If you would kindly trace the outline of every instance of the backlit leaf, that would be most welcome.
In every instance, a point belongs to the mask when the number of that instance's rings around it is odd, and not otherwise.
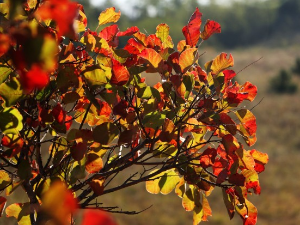
[[[155,129],[163,125],[164,121],[166,117],[166,115],[161,113],[157,111],[155,111],[150,113],[149,113],[145,115],[142,121],[145,127],[147,127]]]
[[[0,96],[4,98],[5,100],[5,106],[8,107],[12,106],[19,100],[24,96],[23,91],[21,87],[21,85],[19,81],[16,77],[13,77],[10,81],[3,83],[0,86]]]
[[[219,55],[214,59],[210,68],[212,70],[212,74],[216,75],[226,69],[233,66],[234,64],[234,60],[231,54],[230,54],[228,59],[226,53],[222,53]]]
[[[102,69],[99,65],[93,65],[85,68],[85,71],[84,69],[83,74],[88,83],[93,87],[98,87],[102,85],[104,85],[108,83],[108,79],[110,79],[110,71],[106,71]]]
[[[147,181],[146,182],[146,189],[149,193],[154,194],[158,194],[160,193],[160,189],[159,182],[162,175],[163,174],[157,174]],[[158,171],[156,170],[154,170],[149,173],[152,174]]]
[[[128,28],[124,31],[122,32],[118,32],[117,36],[130,36],[138,32],[139,30],[139,28],[135,26]]]
[[[248,190],[252,188],[255,194],[260,194],[261,190],[259,182],[258,174],[257,173],[254,169],[252,170],[243,169],[242,173],[246,179],[245,182],[245,186]]]
[[[239,127],[239,129],[246,138],[250,138],[255,137],[257,127],[256,123],[256,119],[252,112],[246,109],[240,109],[235,113],[240,121],[241,123]],[[250,146],[252,145],[256,142],[251,142],[251,145],[247,144]]]
[[[0,83],[2,84],[12,72],[12,70],[9,66],[3,65],[5,64],[0,63]]]
[[[93,191],[96,196],[98,196],[102,194],[104,189],[104,181],[106,180],[93,179],[90,183],[89,181],[89,185]]]
[[[237,204],[236,208],[237,214],[238,212],[243,221],[243,225],[255,225],[257,222],[257,209],[251,202],[246,199],[245,200],[245,204],[240,205],[238,206]]]
[[[5,134],[19,134],[19,130],[20,132],[23,128],[23,124],[22,122],[23,118],[19,111],[15,108],[11,107],[12,108],[7,108],[0,110],[0,119],[1,117],[0,124],[0,130]]]
[[[125,66],[124,66],[118,61],[114,59],[112,59],[113,66],[112,69],[112,74],[110,82],[111,84],[115,84],[119,86],[125,85],[128,81],[130,76],[129,72]]]
[[[183,33],[186,39],[186,44],[191,46],[192,47],[196,46],[200,37],[200,28],[202,20],[201,21],[202,14],[197,7],[195,11],[192,15],[189,21],[188,25],[185,26],[182,30]]]
[[[197,57],[198,57],[197,53],[198,49],[196,48],[189,48],[181,53],[179,59],[179,65],[181,69],[181,72],[184,73],[197,61]]]
[[[163,61],[163,60],[159,53],[157,53],[154,49],[148,48],[144,49],[139,55],[140,57],[145,59],[151,64],[154,69],[158,69],[161,65]]]
[[[146,87],[145,87],[139,90],[137,94],[138,97],[144,99],[156,98],[158,101],[159,103],[161,99],[160,94],[157,89],[156,89],[152,87],[148,86]]]
[[[191,190],[192,185],[191,187],[187,189],[183,195],[182,200],[182,204],[183,208],[187,211],[192,211],[195,207],[194,196],[192,188]]]
[[[27,225],[31,224],[30,216],[28,215],[32,212],[31,211],[30,203],[15,203],[8,206],[5,211],[8,218],[9,217],[14,217],[17,219],[18,223],[18,225]]]
[[[102,159],[99,155],[92,153],[90,153],[86,155],[87,160],[85,166],[87,172],[90,173],[96,173],[100,171],[103,167],[103,163]]]
[[[169,35],[169,26],[167,24],[163,23],[161,24],[159,24],[156,28],[156,35],[161,41],[164,48],[173,48],[174,46],[174,45],[170,36]]]
[[[201,33],[201,37],[203,40],[207,40],[212,34],[217,33],[221,33],[221,28],[220,24],[214,21],[208,19],[206,22],[205,26],[204,27],[204,31]]]
[[[112,7],[108,8],[104,11],[100,13],[99,18],[98,16],[99,25],[103,25],[107,23],[113,22],[117,22],[119,19],[121,15],[121,14],[120,10],[119,12],[115,12],[115,7]]]
[[[4,190],[8,185],[9,183],[10,185],[11,179],[12,178],[10,178],[8,173],[3,170],[0,170],[0,190]]]
[[[235,207],[235,200],[234,193],[233,193],[229,191],[231,189],[222,189],[223,197],[224,202],[230,219],[231,219],[234,217],[235,209],[234,211]]]
[[[12,134],[6,134],[8,135],[4,135],[1,141],[1,144],[9,149],[5,151],[4,155],[9,158],[14,156],[18,154],[21,150],[23,146],[24,142],[23,138],[20,137],[20,136]]]
[[[163,173],[163,174],[159,181],[160,191],[163,194],[168,194],[173,191],[177,184],[180,180],[180,178],[176,172],[172,169]]]

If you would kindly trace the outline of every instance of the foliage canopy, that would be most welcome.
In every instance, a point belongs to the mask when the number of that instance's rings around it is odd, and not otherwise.
[[[256,141],[256,119],[251,111],[239,105],[245,100],[253,101],[258,90],[249,81],[241,85],[231,81],[236,74],[232,69],[234,60],[231,54],[221,53],[202,67],[198,64],[200,44],[212,35],[221,32],[220,24],[208,19],[201,29],[202,14],[197,7],[188,23],[182,30],[184,37],[175,47],[169,32],[168,24],[158,24],[155,34],[145,35],[135,25],[121,32],[116,24],[122,13],[111,6],[99,15],[99,27],[105,25],[99,33],[87,28],[87,18],[81,5],[67,0],[38,1],[34,0],[0,3],[1,23],[0,32],[0,80],[0,128],[1,132],[0,165],[0,189],[9,197],[19,185],[24,189],[28,197],[28,202],[22,203],[16,202],[6,207],[7,197],[0,197],[0,211],[5,210],[7,217],[15,217],[19,224],[44,224],[50,220],[57,225],[73,223],[71,215],[78,209],[100,209],[111,212],[136,213],[121,211],[117,208],[104,205],[98,197],[145,181],[147,191],[153,194],[168,194],[173,191],[182,199],[182,205],[186,211],[193,211],[194,225],[204,221],[212,214],[207,197],[216,188],[222,188],[224,202],[230,218],[237,212],[245,224],[257,224],[257,208],[247,199],[250,193],[260,194],[259,176],[268,160],[267,155],[254,149],[246,150],[243,145],[253,146]],[[91,224],[99,220],[106,224],[115,224],[101,211],[87,211],[82,224]],[[148,86],[141,73],[159,73],[162,81],[153,86]],[[122,180],[122,171],[139,167],[139,171]],[[125,36],[130,36],[124,48],[119,48],[119,42]],[[112,180],[120,182],[116,185],[111,185]]]

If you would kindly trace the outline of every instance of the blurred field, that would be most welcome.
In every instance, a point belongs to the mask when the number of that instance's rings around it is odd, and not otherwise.
[[[235,60],[234,70],[239,73],[237,79],[240,83],[248,80],[258,86],[259,93],[255,101],[246,107],[254,107],[253,111],[257,118],[258,128],[258,140],[254,148],[269,154],[270,160],[265,172],[260,175],[260,181],[262,188],[261,196],[253,196],[249,198],[259,210],[258,225],[294,225],[300,223],[300,178],[300,120],[299,116],[300,108],[300,90],[294,95],[274,95],[267,92],[270,79],[276,75],[280,69],[289,69],[293,66],[296,57],[300,57],[300,45],[286,48],[265,48],[261,46],[248,49],[240,49],[226,52],[232,54]],[[192,224],[192,213],[185,212],[181,205],[181,200],[173,193],[166,196],[148,194],[143,183],[124,190],[100,197],[98,202],[105,202],[106,206],[117,206],[126,211],[141,211],[152,205],[148,210],[137,215],[131,215],[113,214],[119,225],[175,225]],[[229,220],[221,195],[221,191],[217,188],[208,199],[213,211],[213,216],[209,218],[209,225],[242,224],[240,218],[236,215],[233,221]],[[200,53],[206,52],[200,59],[202,64],[218,55],[215,50],[200,48]],[[146,75],[146,83],[155,84],[157,80],[156,75]],[[20,192],[16,197],[21,203],[26,201],[25,195]],[[300,86],[300,77],[293,76],[293,80]],[[5,222],[7,225],[14,224],[13,220]],[[132,171],[127,171],[128,175],[135,172],[133,167]],[[248,67],[252,63],[259,59],[259,61]],[[0,220],[0,224],[4,224],[4,220]]]

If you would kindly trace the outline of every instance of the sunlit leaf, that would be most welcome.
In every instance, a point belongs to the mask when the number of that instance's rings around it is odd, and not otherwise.
[[[173,191],[175,187],[180,180],[180,178],[176,172],[172,169],[165,172],[160,179],[158,184],[160,188],[160,192],[163,194],[168,194]]]
[[[9,66],[3,65],[5,64],[0,63],[0,83],[2,84],[12,72],[13,71]]]
[[[85,78],[92,87],[96,87],[107,84],[109,79],[110,79],[111,74],[110,71],[104,70],[98,65],[93,65],[85,68],[85,69],[83,72]]]
[[[125,66],[124,66],[118,61],[114,59],[112,59],[112,65],[113,63],[112,70],[112,74],[110,82],[111,84],[115,84],[119,86],[121,86],[127,83],[129,79],[130,75],[129,72]]]
[[[99,25],[103,25],[107,23],[113,22],[117,22],[119,19],[121,15],[121,14],[120,10],[119,12],[115,12],[115,7],[112,7],[108,8],[104,11],[100,13],[99,18],[98,16]]]
[[[156,98],[159,102],[161,100],[159,92],[155,88],[148,86],[146,87],[145,87],[139,90],[137,94],[138,97],[144,99]]]
[[[228,59],[226,53],[222,53],[219,55],[214,59],[210,68],[212,70],[212,74],[216,75],[226,69],[233,66],[234,64],[234,60],[231,54],[230,54]]]
[[[0,110],[0,119],[1,117],[0,124],[0,130],[5,134],[19,134],[19,130],[20,132],[23,128],[23,124],[22,122],[23,118],[20,112],[15,108],[11,107],[12,108],[7,108]]]
[[[228,190],[222,189],[223,197],[224,202],[230,219],[231,219],[234,217],[235,209],[234,211],[235,207],[235,200],[234,193],[230,192],[231,189],[226,189]]]
[[[204,27],[204,31],[201,33],[201,37],[203,40],[207,40],[212,34],[217,33],[221,33],[221,28],[220,24],[214,21],[208,19],[206,22],[205,26]]]
[[[156,28],[156,35],[161,41],[164,48],[173,48],[174,46],[174,45],[170,36],[169,35],[169,26],[167,24],[163,23],[161,24],[159,24]]]
[[[145,59],[151,64],[154,69],[158,69],[161,65],[163,60],[161,56],[153,49],[149,48],[147,48],[143,50],[139,55],[140,57]]]
[[[186,39],[186,44],[191,46],[192,47],[196,46],[200,37],[200,28],[202,20],[201,21],[202,14],[199,10],[197,7],[195,11],[189,21],[188,25],[183,28],[182,31]]]
[[[18,223],[18,225],[27,225],[31,224],[30,216],[28,215],[32,212],[31,211],[30,203],[15,203],[8,206],[5,211],[8,218],[9,217],[14,217],[17,219]]]
[[[11,182],[11,179],[8,173],[3,170],[0,170],[0,190],[4,190]]]
[[[139,28],[135,26],[128,28],[124,31],[122,32],[118,32],[117,36],[130,36],[138,32],[139,30]]]
[[[21,150],[23,146],[24,142],[23,138],[20,137],[20,136],[12,134],[6,134],[8,135],[4,135],[1,141],[1,144],[9,149],[5,151],[4,155],[9,158],[14,156],[18,154]]]
[[[259,185],[259,180],[257,172],[254,170],[250,170],[244,169],[242,172],[243,176],[246,178],[245,183],[245,187],[248,189],[253,189],[254,193],[256,194],[260,194],[261,190],[260,183]]]
[[[246,138],[246,139],[250,138],[255,137],[256,133],[257,126],[256,123],[256,119],[252,112],[246,109],[241,109],[237,111],[236,114],[238,118],[241,123],[239,127],[239,129]],[[253,145],[256,142],[251,142],[247,144],[250,146]],[[251,145],[249,145],[250,143]]]
[[[100,171],[103,167],[103,163],[102,159],[98,154],[90,153],[86,155],[87,160],[85,166],[87,172],[90,173],[96,173]]]
[[[236,208],[235,206],[237,212],[240,216],[242,218],[243,222],[244,225],[255,225],[257,222],[257,209],[251,202],[246,199],[245,200],[245,204],[237,205],[236,204]]]
[[[187,189],[183,195],[182,200],[182,204],[183,208],[187,211],[191,211],[195,208],[195,204],[193,191],[191,187],[192,187],[191,185],[190,188]]]
[[[166,117],[166,115],[164,114],[158,113],[160,112],[154,111],[156,112],[152,112],[145,115],[142,121],[145,127],[153,128],[155,129],[163,125],[164,121]]]
[[[196,48],[189,48],[181,53],[179,59],[179,65],[181,68],[182,73],[185,73],[197,60],[197,53],[198,49]]]

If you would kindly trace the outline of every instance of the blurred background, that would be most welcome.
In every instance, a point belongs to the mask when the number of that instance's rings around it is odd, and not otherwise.
[[[258,225],[294,225],[300,223],[300,82],[300,0],[242,0],[238,1],[228,0],[119,0],[112,1],[98,0],[82,0],[88,20],[88,25],[91,30],[95,30],[98,23],[97,19],[101,11],[108,7],[115,6],[117,10],[121,10],[122,16],[118,23],[120,30],[124,31],[127,27],[138,26],[143,33],[153,34],[157,25],[161,23],[167,23],[170,27],[170,33],[176,46],[178,41],[184,39],[181,29],[188,21],[197,6],[203,14],[202,20],[203,25],[208,18],[221,23],[222,33],[213,35],[209,40],[204,42],[199,49],[200,53],[205,53],[200,59],[201,65],[214,58],[221,52],[231,53],[235,60],[234,71],[239,72],[237,79],[239,83],[249,81],[257,85],[259,91],[256,100],[246,107],[252,108],[257,118],[258,130],[258,140],[254,148],[269,154],[270,160],[264,172],[260,176],[262,191],[261,196],[250,196],[250,199],[258,209]],[[132,188],[101,197],[100,201],[104,201],[109,206],[118,206],[125,210],[140,211],[152,205],[148,210],[137,215],[113,215],[120,225],[134,225],[153,224],[175,225],[192,224],[192,213],[185,212],[181,205],[181,200],[173,193],[166,196],[149,194],[145,189],[145,185],[141,184]],[[212,208],[213,216],[209,218],[209,224],[215,225],[236,224],[243,224],[237,215],[230,221],[221,196],[221,190],[216,189],[208,199]],[[153,84],[158,81],[147,78],[147,82]]]

